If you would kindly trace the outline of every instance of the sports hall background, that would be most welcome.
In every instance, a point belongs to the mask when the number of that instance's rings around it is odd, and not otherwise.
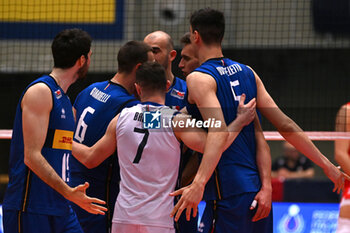
[[[0,129],[12,129],[13,120],[18,100],[25,86],[40,75],[50,72],[53,64],[50,47],[54,35],[64,28],[79,27],[89,32],[93,38],[93,56],[87,80],[75,84],[69,89],[68,94],[73,102],[78,92],[91,83],[111,78],[117,70],[116,60],[118,48],[128,40],[143,40],[144,36],[153,30],[164,30],[172,36],[176,49],[180,52],[181,46],[178,39],[189,30],[189,16],[192,11],[209,6],[223,11],[226,18],[226,31],[223,43],[224,56],[251,66],[260,76],[269,92],[279,106],[306,131],[333,131],[336,113],[340,106],[350,100],[350,0],[342,0],[215,0],[63,0],[0,0]],[[0,140],[0,204],[6,184],[6,175],[8,171],[9,140]],[[318,148],[333,162],[333,142],[329,141],[315,142]],[[273,158],[279,155],[281,150],[280,141],[269,141]],[[173,70],[176,75],[183,77],[177,66],[180,58],[179,53],[173,64]],[[271,132],[276,129],[263,118],[263,129]],[[316,169],[316,180],[324,181],[325,177],[320,169]]]

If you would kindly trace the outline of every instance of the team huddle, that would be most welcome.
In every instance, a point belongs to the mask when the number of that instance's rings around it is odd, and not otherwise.
[[[28,85],[22,95],[17,108],[11,145],[9,182],[3,205],[4,233],[23,232],[48,232],[177,233],[205,232],[228,233],[272,233],[272,219],[271,154],[261,129],[258,112],[272,123],[285,139],[320,167],[334,184],[334,191],[340,191],[349,177],[332,164],[314,145],[297,124],[282,112],[266,90],[260,78],[251,67],[224,57],[221,46],[225,30],[225,20],[222,12],[209,8],[194,11],[190,18],[190,31],[181,38],[182,50],[179,66],[187,81],[174,76],[172,72],[172,63],[176,56],[172,38],[166,32],[156,31],[146,35],[143,41],[129,41],[120,48],[117,58],[118,71],[110,80],[94,83],[82,91],[75,100],[73,107],[66,93],[70,85],[87,74],[91,57],[91,39],[87,32],[79,29],[67,29],[57,34],[52,43],[54,66],[51,73],[43,76]],[[198,205],[204,199],[206,206],[201,221],[198,226]],[[185,128],[183,122],[209,122],[213,119],[219,124],[191,124]],[[153,127],[157,119],[162,119],[157,126]],[[166,128],[162,122],[169,122]]]

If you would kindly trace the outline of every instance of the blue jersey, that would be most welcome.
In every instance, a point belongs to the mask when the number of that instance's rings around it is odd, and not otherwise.
[[[215,172],[207,184],[204,195],[204,200],[211,200],[219,198],[226,198],[230,196],[248,192],[257,192],[260,188],[261,184],[256,163],[256,144],[255,139],[254,124],[252,123],[243,128],[243,129],[232,144],[222,155]],[[246,102],[257,96],[257,90],[255,77],[252,71],[246,66],[226,58],[218,58],[216,59],[210,59],[205,62],[198,68],[195,71],[208,74],[215,79],[217,86],[217,90],[216,94],[221,106],[225,121],[228,126],[236,117],[240,97],[242,93],[246,93]],[[189,113],[195,118],[202,119],[198,108],[193,103],[186,106]]]
[[[17,106],[16,114],[14,122],[13,133],[11,143],[9,167],[9,181],[4,201],[4,209],[27,211],[34,213],[60,216],[68,214],[70,210],[68,201],[62,196],[44,182],[24,164],[24,148],[22,126],[22,115],[21,102],[24,94],[29,87],[37,83],[45,83],[50,89],[52,93],[52,99],[53,103],[50,115],[46,140],[41,152],[44,157],[60,177],[65,181],[69,181],[69,175],[67,171],[68,160],[71,155],[72,140],[74,128],[74,120],[71,103],[68,97],[51,76],[43,76],[30,84],[23,93]]]
[[[74,105],[76,112],[76,118],[77,122],[76,129],[74,136],[74,140],[88,146],[94,145],[104,134],[111,120],[125,107],[130,107],[140,102],[132,95],[130,95],[126,89],[120,85],[109,81],[105,81],[95,83],[86,88],[76,98]],[[88,169],[72,156],[70,160],[71,178],[70,186],[75,186],[86,181],[90,183],[90,188],[86,190],[88,195],[99,198],[106,201],[109,209],[106,217],[110,218],[110,211],[113,211],[116,198],[119,192],[119,169],[117,157],[113,155],[108,158],[98,166],[92,169]],[[95,215],[88,214],[84,211],[79,211],[78,207],[72,205],[78,216],[80,223],[86,232],[85,225],[91,222],[90,218],[91,216],[98,221]],[[89,227],[93,233],[97,231]],[[105,232],[101,228],[100,232]],[[102,220],[104,224],[107,221]],[[86,224],[82,223],[86,220]]]
[[[187,90],[187,86],[185,81],[184,80],[177,77],[174,77],[173,83],[171,87],[169,89],[166,95],[165,101],[165,105],[171,107],[171,108],[179,110],[185,107],[185,97]]]

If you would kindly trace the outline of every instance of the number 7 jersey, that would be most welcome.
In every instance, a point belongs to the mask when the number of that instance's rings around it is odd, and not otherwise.
[[[148,129],[143,127],[143,111],[154,112],[160,111],[160,120],[169,122],[176,111],[168,107],[154,103],[146,102],[121,111],[117,124],[116,131],[118,158],[120,169],[121,180],[120,187],[120,192],[117,199],[114,211],[113,222],[118,223],[134,224],[173,228],[173,220],[170,216],[174,203],[173,197],[168,196],[174,190],[178,174],[180,157],[181,151],[179,142],[175,136],[172,128],[166,128]]]

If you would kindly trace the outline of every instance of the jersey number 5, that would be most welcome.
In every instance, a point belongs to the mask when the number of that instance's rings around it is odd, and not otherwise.
[[[241,95],[237,95],[235,91],[235,87],[238,86],[239,86],[239,81],[237,80],[233,81],[230,81],[231,88],[234,99],[234,100],[239,102],[240,100]]]
[[[141,142],[138,147],[136,155],[133,162],[134,163],[138,164],[141,158],[142,153],[146,144],[147,144],[148,136],[149,138],[149,133],[148,129],[136,128],[135,126],[134,131],[134,132],[139,133],[143,133],[144,135],[144,136]]]

